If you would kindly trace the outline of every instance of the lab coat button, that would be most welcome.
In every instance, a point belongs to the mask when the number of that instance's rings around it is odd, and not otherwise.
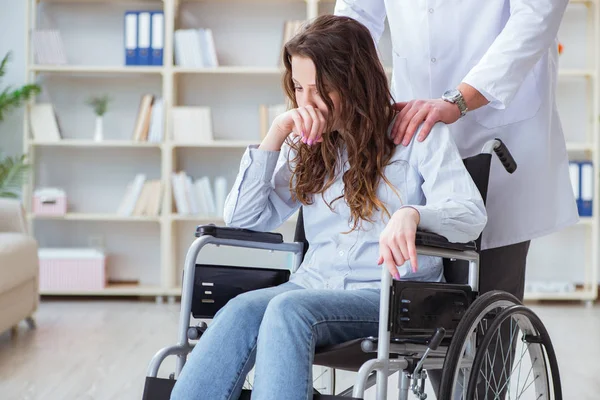
[[[437,59],[435,58],[431,58],[431,62],[434,63],[436,63]]]
[[[428,10],[430,14],[433,14],[434,13],[434,9],[432,8],[431,8]]]

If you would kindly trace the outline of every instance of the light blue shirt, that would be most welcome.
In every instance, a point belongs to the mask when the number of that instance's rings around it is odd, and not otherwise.
[[[382,179],[377,190],[378,196],[391,214],[402,207],[411,206],[420,213],[419,229],[434,232],[445,237],[450,241],[462,243],[477,239],[487,222],[484,205],[478,190],[467,171],[446,125],[440,123],[435,125],[429,137],[423,143],[413,140],[409,146],[397,146],[384,173],[396,190],[392,190]],[[343,198],[334,202],[332,211],[326,203],[342,194],[343,184],[342,175],[349,167],[342,150],[343,168],[331,187],[324,193],[325,200],[319,195],[314,196],[314,204],[303,206],[304,226],[309,249],[299,269],[291,276],[290,281],[307,288],[346,289],[380,288],[381,267],[377,263],[379,256],[379,237],[388,220],[382,210],[373,216],[374,223],[362,221],[362,227],[349,233],[343,233],[351,229],[349,208]],[[294,157],[289,146],[284,145],[280,151],[266,151],[250,145],[243,156],[237,178],[225,204],[224,218],[226,225],[260,231],[273,231],[298,210],[301,204],[293,200],[289,187],[291,176],[289,164]],[[418,272],[413,273],[408,261],[398,269],[403,280],[443,281],[442,259],[436,257],[418,256]]]

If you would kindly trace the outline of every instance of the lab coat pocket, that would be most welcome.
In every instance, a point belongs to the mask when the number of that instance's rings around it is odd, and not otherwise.
[[[470,113],[479,124],[486,128],[491,129],[523,121],[532,118],[536,114],[540,107],[541,103],[541,99],[534,73],[534,71],[529,72],[513,99],[505,109],[497,109],[490,106],[485,106],[471,112]]]
[[[393,74],[391,82],[394,99],[396,102],[409,101],[414,99],[414,98],[407,58],[401,56],[395,51],[393,51]]]

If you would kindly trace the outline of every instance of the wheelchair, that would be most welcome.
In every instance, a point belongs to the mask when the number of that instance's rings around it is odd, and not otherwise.
[[[314,364],[332,369],[333,383],[330,395],[315,392],[314,399],[363,399],[367,389],[376,385],[376,400],[387,399],[389,377],[398,371],[398,399],[427,399],[426,380],[438,373],[437,398],[442,400],[481,399],[563,399],[556,356],[548,333],[540,319],[511,294],[500,291],[478,294],[480,236],[476,241],[468,243],[452,243],[434,233],[418,231],[416,241],[418,254],[444,258],[444,283],[417,282],[393,280],[386,268],[382,267],[378,337],[360,338],[329,347],[315,349]],[[244,292],[285,283],[291,274],[289,270],[197,264],[199,252],[205,245],[228,246],[286,252],[293,254],[293,272],[299,267],[308,247],[304,234],[302,214],[300,210],[293,243],[285,243],[280,234],[206,225],[196,227],[196,238],[189,248],[185,260],[179,324],[178,344],[158,350],[149,364],[144,389],[143,400],[167,400],[189,352],[207,327],[205,323],[190,327],[190,318],[212,318],[227,301]],[[516,171],[516,164],[509,151],[499,138],[486,143],[480,154],[462,160],[485,201],[487,194],[490,167],[494,152],[508,173]],[[354,385],[335,394],[335,369],[357,372]],[[168,379],[156,377],[161,364],[167,356],[176,356],[176,370]],[[244,390],[240,399],[250,399],[250,391]]]

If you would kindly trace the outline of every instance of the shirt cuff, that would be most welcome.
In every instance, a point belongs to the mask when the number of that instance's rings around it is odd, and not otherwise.
[[[245,174],[246,180],[263,181],[270,182],[274,173],[280,153],[279,151],[258,150],[258,145],[250,145],[247,149],[243,157],[242,156],[241,166]]]
[[[420,217],[418,227],[426,231],[433,232],[437,232],[442,222],[443,222],[439,212],[432,210],[426,206],[418,205],[407,205],[400,208],[409,207],[415,209],[419,213]]]
[[[492,94],[490,90],[484,89],[484,84],[480,82],[477,82],[477,80],[468,76],[462,81],[462,82],[467,84],[475,89],[485,97],[489,102],[486,106],[492,107],[492,108],[500,110],[505,109],[506,107],[505,103],[496,96]]]

